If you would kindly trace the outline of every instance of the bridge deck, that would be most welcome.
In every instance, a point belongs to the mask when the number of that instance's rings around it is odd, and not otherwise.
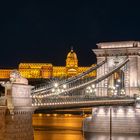
[[[115,106],[128,105],[134,105],[135,103],[135,99],[114,99],[112,100],[101,100],[87,101],[71,102],[66,102],[68,103],[63,102],[59,103],[53,103],[49,104],[49,103],[44,106],[39,106],[38,109],[65,109],[72,108],[87,107],[102,106],[112,106],[117,105]]]

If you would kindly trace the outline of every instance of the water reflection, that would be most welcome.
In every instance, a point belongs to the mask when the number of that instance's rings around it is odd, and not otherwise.
[[[61,115],[56,114],[54,115],[34,115],[33,117],[34,135],[34,140],[110,140],[110,138],[109,133],[83,133],[81,130],[82,125],[82,121],[84,118],[83,116]],[[113,134],[112,139],[113,140],[139,140],[140,138],[140,136],[135,134],[124,134],[126,135],[120,134]]]
[[[21,112],[20,113],[12,115],[10,113],[6,113],[6,115],[1,113],[0,116],[0,140],[33,140],[33,136],[32,119],[32,114],[24,112],[25,113]]]
[[[84,136],[86,140],[110,140],[110,138],[109,134],[105,133],[85,133]],[[113,140],[139,140],[140,138],[140,136],[136,134],[113,134],[112,139]]]
[[[32,122],[33,120],[34,136],[34,140],[110,140],[109,134],[107,133],[83,133],[81,129],[82,127],[82,121],[84,118],[83,116],[73,115],[68,114],[62,115],[55,114],[51,115],[50,114],[44,115],[40,114],[38,115],[34,115],[31,119],[31,114],[25,113],[21,113],[23,114],[16,114],[13,116],[9,114],[9,115],[0,114],[0,140],[33,140]],[[128,135],[113,134],[112,139],[113,140],[139,140],[140,136],[135,134],[131,135],[126,134]]]
[[[101,133],[84,133],[83,135],[82,131],[77,131],[57,130],[58,131],[54,130],[50,130],[52,131],[36,131],[34,132],[35,140],[110,140],[110,138],[109,134]],[[132,135],[128,134],[123,134],[125,135],[119,134],[113,134],[112,139],[113,140],[140,140],[140,136],[139,135],[131,134]]]
[[[83,140],[84,137],[83,137],[81,129],[82,127],[82,122],[84,118],[83,116],[74,115],[70,114],[54,114],[48,115],[50,114],[44,115],[38,114],[40,115],[33,115],[33,119],[34,133],[34,139],[37,140]]]
[[[52,130],[50,131],[36,131],[34,132],[35,140],[84,140],[83,136],[81,131],[77,131],[63,130]]]

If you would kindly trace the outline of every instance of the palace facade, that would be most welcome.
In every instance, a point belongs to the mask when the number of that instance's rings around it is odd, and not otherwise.
[[[91,67],[84,67],[78,66],[78,60],[77,55],[72,48],[71,50],[67,55],[66,61],[66,65],[64,66],[53,66],[53,64],[49,63],[20,63],[18,67],[18,71],[20,72],[21,76],[22,76],[29,79],[32,78],[44,78],[46,79],[55,77],[56,78],[61,78],[74,76],[83,72],[89,69]],[[9,78],[10,74],[10,72],[14,69],[0,69],[0,79],[5,79]],[[89,77],[95,77],[96,75],[96,71],[92,71],[88,76]],[[95,65],[94,63],[92,66]]]

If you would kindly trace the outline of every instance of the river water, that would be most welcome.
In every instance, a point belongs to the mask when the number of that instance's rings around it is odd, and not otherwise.
[[[34,139],[37,140],[83,140],[83,134],[81,130],[82,126],[82,121],[84,118],[83,116],[67,114],[60,114],[62,115],[54,114],[48,114],[42,115],[44,114],[35,114],[34,116],[33,114],[33,119],[34,135]]]
[[[0,140],[33,140],[33,136],[35,140],[110,140],[110,134],[108,133],[83,133],[82,128],[82,122],[84,118],[89,116],[91,116],[84,113],[76,114],[69,114],[71,113],[66,114],[66,111],[65,113],[59,114],[32,114],[34,115],[24,113],[20,114],[15,114],[14,116],[1,114],[0,117]],[[112,140],[140,140],[140,135],[132,134],[123,135],[121,134],[114,134],[113,132],[112,136]]]
[[[34,140],[110,140],[110,136],[109,134],[99,133],[84,133],[81,131],[82,125],[82,120],[88,115],[81,116],[81,115],[63,114],[34,114],[33,117],[34,136]],[[112,140],[140,140],[140,136],[135,134],[131,135],[129,134],[125,135],[117,134],[112,134]]]

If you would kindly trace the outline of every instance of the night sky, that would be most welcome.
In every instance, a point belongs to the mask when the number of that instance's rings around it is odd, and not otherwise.
[[[84,0],[86,1],[78,0],[48,0],[40,1],[42,0],[24,1],[19,0],[17,1],[10,0],[8,1],[5,0],[0,3],[0,13],[1,17],[0,24],[0,46],[1,50],[0,57],[0,68],[16,68],[20,62],[42,62],[51,63],[54,65],[65,65],[66,56],[72,45],[75,51],[78,55],[79,65],[84,66],[90,66],[91,64],[96,62],[96,59],[92,52],[92,48],[96,48],[96,43],[109,41],[140,40],[140,2],[133,0]]]

